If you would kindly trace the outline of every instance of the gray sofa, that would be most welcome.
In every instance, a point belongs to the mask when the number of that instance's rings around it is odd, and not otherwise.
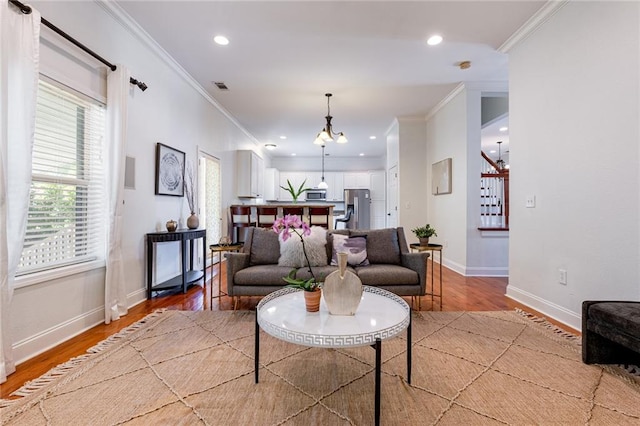
[[[404,234],[403,227],[372,230],[336,230],[327,232],[325,248],[327,252],[327,264],[312,267],[315,277],[325,277],[338,268],[330,265],[332,254],[333,235],[366,236],[366,248],[369,265],[349,267],[351,271],[356,273],[364,285],[374,286],[382,288],[401,296],[418,296],[426,294],[426,281],[428,252],[410,253]],[[293,269],[288,266],[277,266],[280,255],[280,245],[277,234],[271,230],[252,227],[247,230],[244,247],[239,253],[226,253],[227,263],[227,288],[229,296],[263,296],[284,287],[286,283],[282,280]],[[309,267],[301,267],[296,270],[296,278],[310,278]]]

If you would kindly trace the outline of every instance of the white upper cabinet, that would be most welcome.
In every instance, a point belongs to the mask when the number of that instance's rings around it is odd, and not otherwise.
[[[255,152],[248,150],[239,150],[237,153],[237,198],[259,198],[263,196],[263,181],[264,167],[262,158],[258,156]]]
[[[370,172],[344,172],[344,189],[370,189],[371,185],[370,180]]]
[[[280,194],[280,175],[278,169],[272,168],[266,168],[264,178],[264,194],[263,198],[267,201],[278,201]]]
[[[325,172],[325,181],[328,185],[327,192],[327,201],[343,201],[344,197],[344,185],[343,181],[344,177],[344,172]]]

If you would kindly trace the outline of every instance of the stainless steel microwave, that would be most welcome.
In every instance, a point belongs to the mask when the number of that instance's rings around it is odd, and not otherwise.
[[[319,189],[313,188],[315,189],[309,189],[305,191],[305,195],[306,201],[326,201],[326,189]]]

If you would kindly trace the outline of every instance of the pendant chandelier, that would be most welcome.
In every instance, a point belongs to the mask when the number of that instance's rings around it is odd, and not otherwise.
[[[324,173],[324,162],[325,156],[324,149],[325,151],[325,146],[323,143],[322,148],[322,170],[321,181],[318,185],[318,188],[322,189],[326,189],[328,188],[328,184],[325,182]]]
[[[314,141],[314,144],[319,145],[324,145],[325,143],[334,141],[334,130],[333,132],[331,121],[333,117],[330,114],[330,99],[332,95],[331,93],[326,93],[325,95],[327,98],[327,116],[325,116],[326,122],[325,126],[320,133],[318,133]],[[348,141],[346,137],[343,132],[337,132],[337,138],[336,143],[347,143]]]

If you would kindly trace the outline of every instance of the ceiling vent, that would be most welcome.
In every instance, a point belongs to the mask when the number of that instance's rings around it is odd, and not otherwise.
[[[225,91],[229,90],[225,83],[223,82],[213,82],[215,85],[219,90],[223,90]]]

